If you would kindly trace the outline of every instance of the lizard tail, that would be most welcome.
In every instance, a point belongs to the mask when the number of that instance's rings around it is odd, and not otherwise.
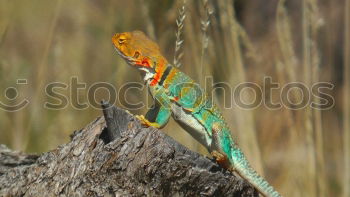
[[[263,178],[252,168],[243,154],[239,149],[237,149],[231,154],[235,154],[234,155],[233,159],[237,161],[233,161],[234,165],[234,169],[241,177],[245,179],[250,183],[262,194],[266,197],[281,197],[281,195]]]

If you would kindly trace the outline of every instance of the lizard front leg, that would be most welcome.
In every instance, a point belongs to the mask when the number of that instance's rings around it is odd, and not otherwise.
[[[167,123],[171,115],[171,110],[159,104],[155,104],[146,114],[146,117],[142,115],[136,115],[136,118],[138,118],[144,126],[148,127],[151,126],[157,128],[163,128]]]
[[[151,126],[157,128],[163,128],[167,123],[171,115],[171,109],[170,104],[171,106],[170,100],[164,88],[157,86],[147,86],[149,87],[149,91],[152,96],[155,100],[155,103],[150,110],[146,113],[146,117],[142,115],[137,115],[136,117],[140,120],[143,125],[148,127]]]

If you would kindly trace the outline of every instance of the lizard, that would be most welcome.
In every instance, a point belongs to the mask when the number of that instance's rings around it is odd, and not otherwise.
[[[118,54],[131,66],[138,69],[142,75],[149,92],[155,101],[154,105],[150,109],[145,116],[141,115],[136,116],[145,127],[151,126],[157,128],[163,128],[167,123],[171,115],[176,122],[198,141],[207,148],[207,149],[220,166],[232,172],[235,172],[255,187],[262,195],[270,197],[277,197],[281,196],[272,186],[253,169],[241,150],[231,136],[231,132],[219,109],[208,97],[200,86],[187,75],[174,66],[172,66],[162,54],[158,45],[141,31],[133,31],[131,32],[117,33],[113,35],[112,42]]]

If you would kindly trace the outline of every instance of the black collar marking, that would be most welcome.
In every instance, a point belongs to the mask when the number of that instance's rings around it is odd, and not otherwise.
[[[162,86],[165,80],[169,74],[173,67],[172,66],[168,66],[164,72],[158,84],[161,86]]]

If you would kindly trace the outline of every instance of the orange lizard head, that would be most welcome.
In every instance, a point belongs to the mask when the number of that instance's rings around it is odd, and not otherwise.
[[[164,67],[167,63],[166,59],[162,55],[158,45],[146,36],[143,32],[139,31],[135,31],[131,32],[117,33],[112,37],[112,41],[118,53],[126,60],[129,65],[138,67],[142,70],[146,70],[153,73],[157,72],[158,68],[156,67]]]

